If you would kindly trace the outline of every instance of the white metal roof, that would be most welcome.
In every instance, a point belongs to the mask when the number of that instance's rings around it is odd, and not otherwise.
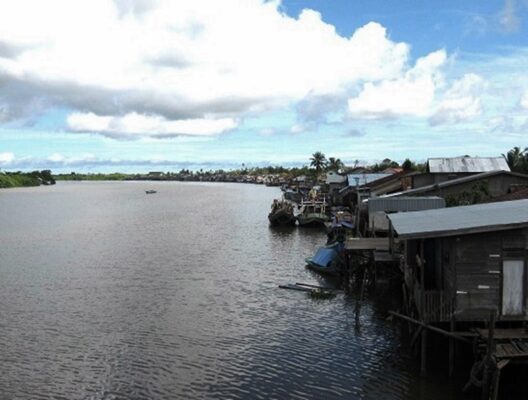
[[[404,213],[389,214],[388,217],[398,237],[405,239],[450,236],[472,233],[512,229],[528,226],[528,199],[473,205]]]
[[[503,157],[455,157],[453,158],[432,158],[428,159],[429,172],[434,173],[474,173],[494,171],[498,170],[511,171],[506,161]]]

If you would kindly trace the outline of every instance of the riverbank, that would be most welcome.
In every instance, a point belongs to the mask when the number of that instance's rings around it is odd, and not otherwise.
[[[46,185],[50,185],[55,184],[55,180],[51,174],[51,171],[47,170],[41,171],[34,171],[30,173],[14,172],[0,172],[0,188],[30,187],[35,186]]]

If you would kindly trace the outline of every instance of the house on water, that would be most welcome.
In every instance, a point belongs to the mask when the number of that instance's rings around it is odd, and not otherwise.
[[[394,251],[401,251],[405,285],[420,320],[425,322],[472,321],[488,320],[490,311],[496,312],[497,321],[528,321],[528,279],[527,268],[528,230],[528,200],[509,201],[393,214],[388,214],[391,227],[391,245]]]
[[[473,348],[475,362],[471,370],[467,388],[473,385],[482,389],[483,398],[497,399],[499,394],[499,382],[502,370],[507,364],[528,363],[528,278],[527,264],[528,234],[528,199],[412,212],[389,214],[391,230],[390,242],[393,251],[401,254],[401,265],[404,275],[404,300],[403,313],[391,313],[417,326],[412,337],[416,339],[421,336],[421,372],[425,375],[426,367],[427,331],[434,331],[450,338],[449,347],[449,370],[451,375],[455,364],[455,351],[454,340],[463,341]]]

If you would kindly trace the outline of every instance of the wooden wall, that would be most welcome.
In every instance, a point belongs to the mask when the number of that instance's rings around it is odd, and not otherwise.
[[[499,319],[519,319],[500,316],[502,300],[502,266],[503,260],[513,257],[517,259],[521,258],[525,259],[525,279],[526,277],[526,232],[522,230],[513,230],[461,236],[443,240],[450,242],[454,253],[454,257],[456,308],[456,319],[463,320],[486,320],[489,316],[490,309],[496,309],[499,314]],[[526,305],[524,318],[528,317]],[[525,299],[527,289],[525,284]]]

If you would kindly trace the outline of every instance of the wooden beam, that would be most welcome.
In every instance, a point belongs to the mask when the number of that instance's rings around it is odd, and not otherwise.
[[[416,324],[423,327],[427,329],[441,334],[445,336],[454,338],[455,339],[466,343],[473,344],[473,341],[470,340],[455,333],[452,333],[448,331],[429,325],[410,317],[401,314],[393,311],[389,311],[389,315],[390,314],[394,316]]]

